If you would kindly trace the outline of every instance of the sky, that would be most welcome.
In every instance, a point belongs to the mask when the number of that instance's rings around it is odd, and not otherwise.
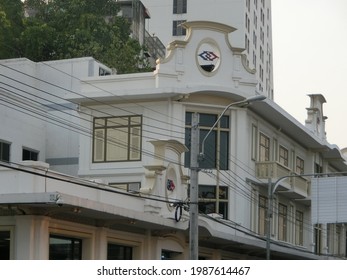
[[[329,143],[338,145],[340,149],[347,147],[347,15],[347,0],[272,0],[272,28],[273,50],[274,99],[274,101],[304,125],[307,114],[306,108],[310,105],[308,94],[323,94],[327,102],[323,105],[323,114],[327,116],[326,125],[327,139]]]

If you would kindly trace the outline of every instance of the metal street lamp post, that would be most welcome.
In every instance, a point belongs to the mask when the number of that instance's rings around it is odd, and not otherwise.
[[[198,246],[199,248],[198,239],[198,192],[198,180],[199,164],[204,158],[204,148],[205,142],[207,138],[211,133],[225,113],[230,107],[245,107],[253,102],[260,101],[267,98],[263,95],[256,95],[237,102],[233,102],[226,106],[222,112],[219,117],[213,125],[204,138],[201,143],[201,152],[199,149],[200,144],[199,141],[199,117],[198,113],[193,114],[192,118],[191,139],[191,150],[190,148],[191,155],[190,159],[191,161],[190,168],[191,172],[190,181],[190,205],[189,209],[190,221],[189,235],[190,257],[191,260],[198,260]]]

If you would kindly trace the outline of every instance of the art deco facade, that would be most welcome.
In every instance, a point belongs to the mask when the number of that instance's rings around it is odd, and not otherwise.
[[[147,24],[146,28],[149,33],[158,37],[165,45],[169,44],[172,40],[183,39],[186,35],[186,30],[182,25],[183,22],[190,21],[217,21],[234,27],[237,30],[229,35],[235,48],[244,49],[247,59],[246,63],[252,69],[254,69],[256,78],[258,82],[256,89],[270,99],[274,99],[273,72],[273,68],[272,57],[273,53],[272,44],[272,29],[271,0],[220,0],[216,1],[204,0],[141,0],[149,11],[151,18],[147,20]]]
[[[274,195],[271,230],[271,259],[333,259],[346,257],[346,228],[344,224],[311,224],[311,195],[310,177],[302,174],[346,171],[347,165],[338,147],[327,142],[325,135],[324,96],[311,94],[307,114],[306,126],[301,124],[269,98],[246,107],[230,106],[216,123],[226,106],[257,95],[257,80],[244,54],[230,39],[235,29],[228,25],[206,21],[185,22],[187,38],[169,43],[166,58],[159,60],[155,71],[149,73],[98,76],[111,70],[90,58],[42,63],[36,63],[23,59],[0,61],[1,80],[0,181],[0,258],[9,259],[189,259],[190,147],[193,113],[199,113],[200,138],[211,132],[205,143],[205,159],[200,163],[199,179],[199,259],[266,259],[268,193],[269,179],[274,183],[279,178],[293,174],[297,176],[281,181]]]

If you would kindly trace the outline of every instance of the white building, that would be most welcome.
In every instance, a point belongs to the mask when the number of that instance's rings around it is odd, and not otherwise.
[[[187,39],[171,42],[165,59],[159,60],[155,72],[134,74],[100,76],[87,74],[103,66],[90,59],[75,72],[74,59],[69,67],[58,66],[59,62],[44,64],[13,60],[0,62],[2,74],[14,78],[6,88],[1,88],[2,96],[14,96],[13,87],[18,81],[28,91],[27,83],[44,88],[45,92],[34,91],[41,97],[56,92],[65,99],[60,103],[71,105],[71,113],[78,118],[69,122],[69,129],[59,128],[50,123],[51,111],[45,108],[47,121],[39,119],[35,110],[33,120],[19,112],[19,104],[9,107],[11,97],[1,101],[2,123],[0,141],[10,152],[10,157],[0,164],[0,232],[1,258],[22,259],[162,259],[189,259],[189,217],[188,213],[190,176],[189,151],[192,113],[198,112],[200,117],[199,129],[201,138],[210,130],[226,106],[257,94],[257,81],[253,71],[249,68],[244,54],[228,39],[235,28],[219,23],[196,21],[183,24],[187,29]],[[204,144],[205,160],[200,164],[199,182],[199,259],[264,259],[266,255],[266,218],[269,178],[274,182],[285,175],[296,174],[291,180],[282,180],[275,192],[271,232],[271,259],[332,259],[346,257],[346,229],[345,224],[313,225],[311,221],[310,177],[299,174],[326,173],[347,171],[345,159],[337,147],[328,143],[325,136],[324,96],[315,94],[310,96],[311,101],[305,127],[270,99],[253,103],[246,107],[229,106]],[[34,151],[40,150],[38,161],[22,161],[18,153],[26,140]],[[78,165],[69,169],[68,158],[78,156]],[[70,146],[69,139],[78,132],[79,142]],[[30,73],[21,77],[6,66]],[[49,107],[34,100],[35,107]],[[78,176],[68,176],[61,172],[74,175],[76,166]],[[62,118],[64,110],[60,109],[56,113]],[[62,70],[69,74],[62,79]],[[48,86],[42,81],[53,81]],[[50,96],[47,104],[53,104]],[[33,70],[43,68],[35,74]],[[34,147],[35,139],[40,141]]]
[[[142,0],[142,3],[146,6],[149,11],[151,18],[147,20],[147,24],[146,28],[149,33],[158,37],[165,45],[174,40],[183,39],[186,34],[186,30],[182,27],[182,23],[188,21],[217,21],[233,27],[237,29],[229,35],[234,47],[242,49],[247,56],[247,65],[255,71],[258,83],[257,90],[265,95],[270,99],[274,99],[273,92],[272,34],[271,7],[271,0],[220,0],[216,1],[206,0]]]
[[[66,101],[65,97],[70,92],[80,92],[80,81],[82,77],[106,75],[111,74],[111,69],[89,57],[85,58],[43,62],[35,63],[27,59],[17,59],[3,60],[0,69],[2,76],[1,84],[3,93],[1,97],[2,106],[1,119],[5,121],[5,126],[0,132],[0,139],[7,140],[9,149],[8,160],[12,162],[18,162],[22,160],[36,160],[48,162],[54,170],[72,175],[77,175],[78,167],[78,144],[79,134],[83,132],[78,125],[80,119],[77,113],[77,104]]]

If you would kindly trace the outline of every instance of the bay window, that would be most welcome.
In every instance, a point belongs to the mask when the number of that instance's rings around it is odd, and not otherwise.
[[[106,117],[108,118],[94,118],[93,127],[93,162],[106,162],[129,161],[137,161],[141,160],[141,149],[142,127],[142,116],[136,116]]]
[[[230,129],[229,122],[229,116],[222,116],[222,117],[216,126],[212,131],[205,141],[204,152],[204,160],[200,162],[199,168],[223,170],[228,170],[229,150],[229,133]],[[201,144],[202,141],[217,120],[219,115],[215,114],[205,114],[201,113],[199,116],[199,120],[200,138],[199,143]],[[191,122],[193,113],[187,111],[186,116],[186,121],[185,144],[190,151]],[[185,167],[190,167],[190,152],[186,152],[185,155]]]

